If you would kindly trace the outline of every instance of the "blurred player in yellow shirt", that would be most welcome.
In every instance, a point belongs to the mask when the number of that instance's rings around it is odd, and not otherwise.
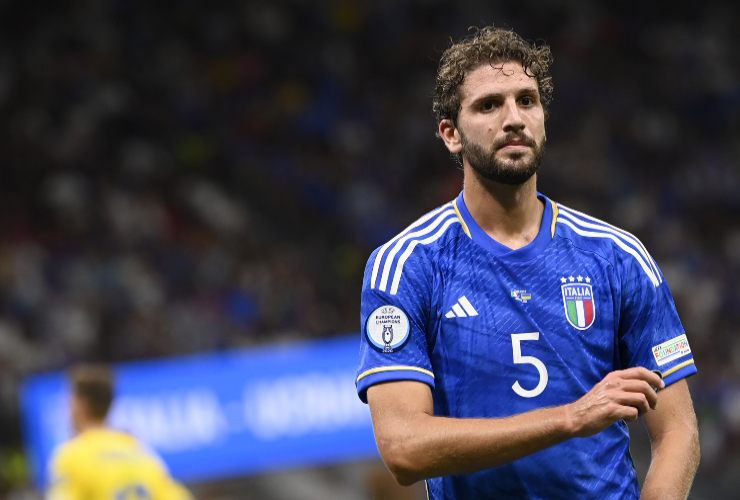
[[[133,436],[107,427],[106,420],[113,398],[113,378],[110,370],[100,366],[80,366],[72,371],[71,419],[77,436],[60,447],[52,462],[52,481],[46,500],[192,500],[190,493],[170,477],[163,463]]]

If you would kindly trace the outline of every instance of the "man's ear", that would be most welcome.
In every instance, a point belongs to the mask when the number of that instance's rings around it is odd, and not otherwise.
[[[463,148],[460,134],[452,119],[444,119],[439,122],[438,131],[439,135],[442,139],[451,154],[459,154]]]

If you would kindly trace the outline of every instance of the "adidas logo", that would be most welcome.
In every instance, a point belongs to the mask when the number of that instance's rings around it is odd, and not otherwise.
[[[457,318],[478,316],[478,313],[469,300],[465,296],[461,296],[458,300],[452,307],[445,315],[446,318]]]

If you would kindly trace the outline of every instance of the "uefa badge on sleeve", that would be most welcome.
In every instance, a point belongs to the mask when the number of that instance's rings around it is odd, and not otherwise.
[[[575,277],[571,275],[567,277],[560,277],[565,316],[568,322],[575,328],[579,330],[585,330],[591,327],[595,320],[596,306],[590,277],[586,277],[579,275]]]
[[[401,308],[391,305],[384,305],[374,310],[368,317],[365,329],[367,338],[372,345],[384,353],[391,353],[396,349],[400,347],[407,341],[410,331],[410,326],[408,318],[406,314]]]

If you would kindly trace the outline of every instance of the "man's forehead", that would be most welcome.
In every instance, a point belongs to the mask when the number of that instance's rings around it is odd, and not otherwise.
[[[476,93],[480,90],[493,91],[497,88],[501,90],[510,90],[531,89],[536,91],[538,88],[536,79],[532,75],[525,71],[521,63],[514,61],[506,62],[489,62],[483,63],[474,68],[467,73],[461,87],[465,96]]]

